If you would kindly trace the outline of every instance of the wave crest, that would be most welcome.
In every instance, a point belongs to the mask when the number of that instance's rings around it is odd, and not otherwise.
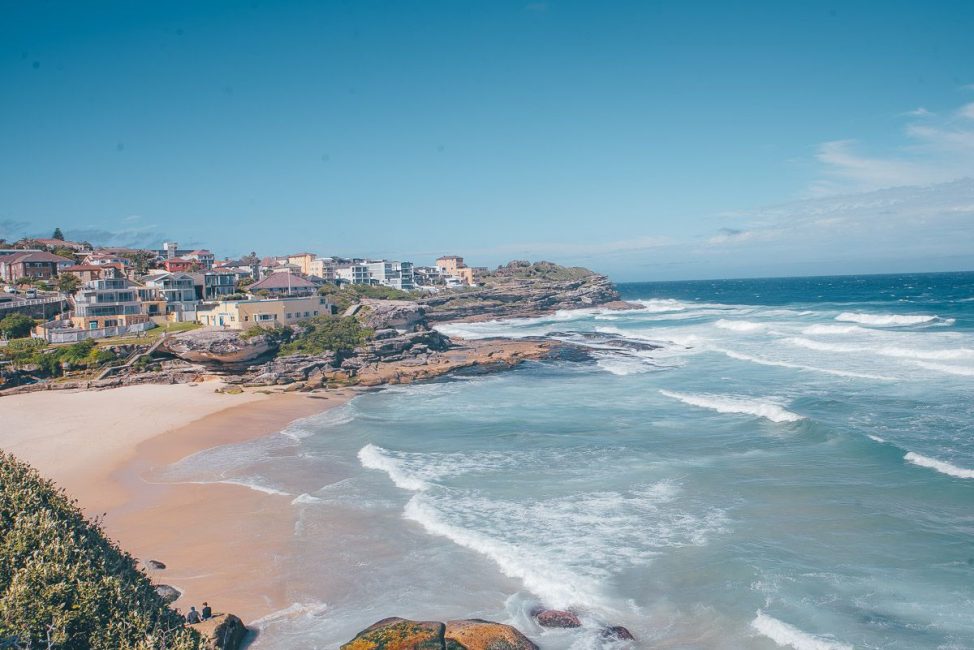
[[[796,627],[772,617],[758,609],[757,615],[751,623],[751,627],[777,644],[782,647],[790,647],[796,650],[853,650],[852,646],[805,632]]]
[[[745,414],[764,418],[776,423],[795,422],[804,419],[804,417],[788,410],[773,401],[742,398],[721,395],[680,393],[666,390],[658,391],[665,396],[678,400],[689,405],[709,409],[721,413]]]
[[[844,312],[835,317],[836,321],[852,322],[875,327],[898,327],[937,324],[952,325],[955,319],[942,319],[936,315],[907,315],[875,314],[851,312]]]
[[[958,478],[969,479],[974,479],[974,470],[962,468],[945,461],[938,460],[921,455],[914,452],[909,452],[904,457],[905,460],[918,466],[932,469],[943,474]]]

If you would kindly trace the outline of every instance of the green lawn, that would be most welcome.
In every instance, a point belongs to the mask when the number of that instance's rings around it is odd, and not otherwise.
[[[127,335],[123,336],[106,338],[97,340],[97,344],[101,346],[105,346],[131,344],[150,344],[167,332],[172,333],[177,333],[194,330],[202,327],[202,324],[195,322],[182,322],[180,323],[169,323],[152,329],[145,332],[140,336]]]

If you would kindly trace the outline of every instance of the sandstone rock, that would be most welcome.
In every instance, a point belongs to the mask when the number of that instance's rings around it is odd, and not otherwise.
[[[351,641],[341,646],[341,650],[443,650],[444,624],[439,622],[418,622],[395,617],[382,619],[360,633]]]
[[[376,331],[390,329],[405,331],[410,331],[421,325],[425,325],[425,310],[423,306],[416,302],[408,300],[393,300],[363,299],[361,304],[365,307],[359,311],[360,317],[364,325]]]
[[[232,614],[217,614],[212,618],[192,626],[204,638],[207,650],[237,650],[243,647],[244,641],[248,633],[247,629],[238,617]]]
[[[168,603],[174,602],[176,600],[181,596],[181,592],[177,589],[169,585],[161,584],[155,586],[156,592]]]
[[[241,336],[241,332],[224,330],[215,331],[203,329],[178,334],[169,338],[160,345],[161,349],[185,360],[197,362],[207,361],[225,363],[236,363],[252,360],[276,348],[277,344],[264,335],[245,338]]]
[[[634,640],[634,637],[628,629],[622,626],[611,626],[603,629],[601,635],[602,637],[607,639],[628,640]]]
[[[557,628],[575,628],[581,626],[581,622],[578,617],[574,613],[564,610],[539,609],[531,613],[542,627]]]
[[[482,277],[483,286],[442,291],[422,300],[428,321],[435,322],[538,316],[559,310],[585,308],[619,302],[620,296],[608,278],[580,268],[567,268],[542,261],[533,265],[526,262],[513,262],[508,265]]]
[[[150,560],[146,561],[145,565],[150,569],[157,570],[162,570],[166,569],[166,564],[160,561],[156,560]]]
[[[516,629],[510,626],[478,619],[447,621],[444,636],[444,647],[459,650],[539,650],[537,646]]]

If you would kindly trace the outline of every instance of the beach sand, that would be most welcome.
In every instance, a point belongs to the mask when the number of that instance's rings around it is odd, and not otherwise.
[[[148,475],[193,453],[216,446],[249,440],[282,430],[289,422],[345,403],[356,393],[351,390],[334,390],[309,394],[217,393],[218,381],[193,385],[145,385],[103,391],[41,392],[0,398],[0,447],[24,460],[65,489],[91,517],[102,515],[106,533],[137,558],[163,561],[167,569],[148,572],[156,584],[170,584],[184,593],[175,605],[184,611],[207,600],[215,611],[235,613],[246,622],[286,607],[283,573],[276,570],[292,535],[294,522],[289,496],[260,493],[243,486],[224,484],[175,484],[146,481]]]

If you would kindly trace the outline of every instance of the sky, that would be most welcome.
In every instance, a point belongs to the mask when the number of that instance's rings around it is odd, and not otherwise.
[[[390,257],[425,264],[441,254],[462,254],[471,265],[491,266],[516,258],[584,265],[623,281],[974,269],[974,2],[660,2],[350,1],[148,2],[0,0],[0,238],[47,235],[57,226],[69,237],[106,245],[159,246],[164,239],[212,249],[218,257],[310,251],[325,255]]]

